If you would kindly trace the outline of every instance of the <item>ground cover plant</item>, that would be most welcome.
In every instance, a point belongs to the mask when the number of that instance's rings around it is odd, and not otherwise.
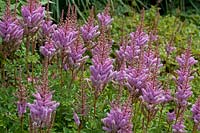
[[[159,12],[159,8],[153,6],[147,11],[143,10],[139,13],[131,13],[131,16],[124,17],[111,15],[111,4],[110,1],[102,12],[95,12],[95,7],[90,9],[88,18],[85,22],[78,19],[77,10],[76,5],[69,5],[68,10],[61,13],[59,23],[55,23],[49,10],[50,2],[45,3],[35,0],[28,0],[19,7],[15,4],[11,6],[9,0],[7,0],[6,8],[0,20],[0,68],[1,72],[0,101],[0,132],[11,132],[15,133],[22,132],[58,132],[71,133],[75,132],[90,133],[96,132],[100,133],[104,132],[117,133],[151,133],[172,132],[176,133],[189,132],[197,133],[200,128],[200,122],[199,73],[199,56],[200,48],[199,44],[200,32],[199,27],[190,21],[182,21],[181,17],[172,15],[160,16]]]

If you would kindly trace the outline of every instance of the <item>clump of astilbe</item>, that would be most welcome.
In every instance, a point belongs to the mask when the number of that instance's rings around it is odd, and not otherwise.
[[[43,18],[44,20],[45,12],[45,8],[43,7],[42,6],[38,1],[34,0],[27,0],[27,5],[23,5],[21,9],[22,17],[23,17],[23,21],[25,32],[25,34],[29,35],[32,34],[36,33],[38,31],[42,24]]]
[[[178,121],[182,121],[184,114],[185,111],[187,107],[188,103],[187,101],[188,99],[192,94],[191,87],[190,83],[193,78],[191,69],[193,65],[197,63],[197,62],[191,54],[190,47],[190,43],[188,47],[182,55],[177,57],[176,59],[178,63],[180,68],[176,72],[178,76],[176,77],[178,78],[174,78],[175,82],[176,82],[177,88],[175,95],[176,107],[175,109],[176,119],[174,124],[172,127],[176,127],[175,124],[176,125]],[[184,124],[183,122],[182,125]],[[184,127],[183,125],[182,127]]]
[[[100,32],[98,32],[98,30],[99,26],[97,25],[96,27],[94,24],[95,21],[94,16],[93,7],[90,12],[90,15],[87,21],[87,23],[83,25],[80,29],[81,34],[84,41],[87,42],[91,40],[100,34]]]
[[[195,131],[200,130],[200,96],[197,101],[196,100],[195,104],[192,105],[192,109],[191,110],[192,114],[192,118],[194,122],[193,132],[197,132]]]
[[[112,79],[114,73],[113,70],[113,64],[112,66],[113,61],[109,56],[111,48],[111,46],[104,34],[104,29],[103,31],[102,29],[103,32],[102,32],[98,41],[95,47],[95,48],[92,49],[92,56],[93,54],[92,61],[92,66],[90,66],[90,70],[91,74],[90,78],[92,82],[92,85],[94,89],[94,109],[96,109],[96,101],[99,96],[105,87],[108,82]]]
[[[131,108],[128,104],[126,105],[121,106],[119,105],[113,105],[111,108],[110,112],[108,114],[107,112],[107,117],[102,119],[103,125],[104,123],[103,130],[104,130],[109,133],[132,133],[132,131],[133,125],[131,120],[132,118],[132,112]]]
[[[113,19],[114,18],[111,18],[109,11],[110,13],[110,4],[107,4],[107,5],[103,12],[102,13],[98,13],[97,15],[98,19],[99,22],[102,27],[107,27],[112,23]]]
[[[5,57],[5,59],[8,55],[17,50],[22,41],[23,35],[23,29],[19,22],[19,20],[13,15],[17,15],[16,14],[12,15],[10,9],[10,1],[8,1],[7,4],[6,10],[0,21],[0,37],[2,38],[3,44],[1,48],[0,46],[0,51],[2,55],[2,57]]]

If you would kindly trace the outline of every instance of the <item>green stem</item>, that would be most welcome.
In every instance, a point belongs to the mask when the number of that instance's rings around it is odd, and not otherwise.
[[[192,133],[197,133],[197,131],[198,125],[194,123],[194,124],[193,128]]]
[[[160,127],[160,123],[161,119],[164,106],[163,104],[162,106],[160,112],[158,124],[158,131]]]

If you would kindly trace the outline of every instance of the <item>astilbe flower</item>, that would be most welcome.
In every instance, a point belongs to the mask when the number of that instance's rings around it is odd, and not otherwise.
[[[94,26],[94,22],[93,9],[90,11],[90,15],[86,24],[83,25],[80,29],[80,31],[82,35],[83,40],[86,42],[91,40],[100,34],[100,32],[98,32],[98,30],[99,26],[97,25],[98,26]]]
[[[91,77],[92,84],[95,89],[96,95],[102,91],[107,83],[110,81],[113,76],[114,72],[113,71],[113,64],[112,66],[113,60],[110,58],[109,57],[111,46],[107,41],[103,34],[102,34],[95,48],[93,49],[92,50],[92,56],[93,54],[92,61],[93,66],[90,66]]]
[[[17,99],[18,97],[17,106],[18,114],[19,118],[22,118],[26,112],[27,102],[27,92],[24,86],[20,84],[19,87],[18,91],[17,92]]]
[[[98,19],[101,26],[104,27],[109,26],[113,20],[113,17],[112,19],[109,12],[110,10],[109,3],[104,10],[104,12],[100,13],[97,14]]]
[[[5,43],[6,43],[6,47],[10,50],[9,51],[14,48],[13,52],[18,46],[19,46],[22,40],[23,36],[23,29],[19,22],[19,20],[15,17],[11,15],[10,10],[9,4],[8,3],[7,8],[5,14],[3,15],[0,21],[0,36],[2,39],[4,44]]]
[[[26,34],[33,33],[34,33],[40,28],[45,15],[45,8],[41,6],[42,5],[38,2],[34,0],[27,0],[29,4],[22,6],[21,11],[23,19],[24,22],[23,22],[25,29]]]
[[[29,102],[27,106],[30,108],[30,115],[32,124],[34,128],[42,127],[42,128],[46,127],[50,127],[51,122],[53,118],[52,117],[54,112],[59,105],[59,103],[55,101],[52,101],[52,92],[45,91],[43,92],[39,91],[32,95],[36,98],[35,99],[34,101],[31,105]]]
[[[137,46],[142,46],[146,44],[149,40],[149,37],[147,33],[146,35],[146,33],[142,31],[142,27],[138,27],[136,31],[131,33],[130,35],[132,43],[133,43]]]
[[[146,83],[146,88],[142,88],[142,94],[141,98],[143,101],[144,102],[145,102],[148,109],[152,109],[150,108],[154,107],[159,104],[162,103],[165,97],[163,95],[163,90],[161,89],[159,84],[157,83],[155,82],[157,81],[150,81]]]
[[[52,41],[51,40],[46,42],[45,41],[45,45],[40,47],[40,51],[44,57],[50,57],[54,54],[56,50]]]
[[[176,120],[176,115],[174,111],[171,112],[171,111],[167,113],[167,118],[168,122],[174,122],[172,121]]]
[[[72,69],[77,68],[88,58],[88,56],[84,56],[84,54],[86,50],[86,48],[84,48],[84,44],[81,42],[80,37],[81,36],[77,37],[76,41],[70,45],[68,55],[67,55],[65,60],[64,58],[64,61],[66,65],[67,66]]]
[[[42,34],[45,36],[51,37],[51,36],[54,32],[57,27],[57,25],[52,23],[54,22],[50,20],[44,20],[43,19],[41,28],[42,30]]]
[[[186,132],[184,128],[185,128],[183,119],[179,120],[178,119],[178,123],[177,121],[176,123],[172,125],[172,129],[174,133],[185,133]]]
[[[77,126],[79,126],[81,123],[79,118],[76,112],[73,113],[73,118]]]
[[[103,130],[104,130],[109,133],[132,133],[132,128],[133,126],[131,120],[132,117],[131,108],[127,106],[123,106],[125,107],[112,107],[112,108],[108,114],[107,113],[107,117],[102,119],[103,125],[104,123]]]
[[[77,39],[77,36],[78,32],[71,28],[70,29],[66,29],[64,26],[60,26],[57,30],[56,29],[52,36],[52,38],[55,43],[55,47],[57,48],[64,49],[68,49],[71,44]]]
[[[191,68],[194,64],[198,63],[197,62],[192,56],[190,52],[190,51],[189,47],[185,52],[185,53],[181,55],[182,56],[176,58],[177,61],[180,67],[179,70],[176,71],[178,75],[177,79],[175,79],[177,85],[177,89],[175,94],[176,98],[176,101],[179,106],[184,107],[187,105],[187,100],[192,94],[190,83],[190,82],[193,78],[193,76],[191,76]]]
[[[199,124],[200,122],[200,98],[197,98],[199,99],[195,102],[196,103],[192,105],[192,110],[191,108],[192,113],[192,117],[195,123],[195,124]]]

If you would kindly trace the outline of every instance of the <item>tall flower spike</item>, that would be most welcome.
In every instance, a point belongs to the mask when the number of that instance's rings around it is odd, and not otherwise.
[[[106,84],[110,81],[113,76],[114,72],[113,71],[113,64],[112,66],[113,60],[109,58],[109,57],[111,46],[108,42],[103,34],[102,33],[99,39],[95,48],[93,49],[92,50],[92,56],[93,54],[92,63],[94,65],[90,66],[91,77],[92,84],[95,89],[95,93],[98,95],[104,88]]]
[[[17,92],[18,101],[17,102],[17,106],[18,114],[19,118],[22,118],[25,113],[26,113],[27,101],[26,102],[27,98],[27,93],[25,88],[20,82],[19,87],[19,88]]]
[[[108,113],[106,118],[102,119],[103,125],[104,123],[103,130],[104,130],[109,133],[132,133],[132,128],[133,126],[131,120],[132,116],[131,109],[130,107],[123,106],[125,107],[112,107],[111,111]]]
[[[98,32],[98,28],[99,28],[98,26],[94,26],[94,18],[93,7],[90,12],[90,15],[88,19],[88,22],[81,27],[80,29],[82,36],[83,40],[86,42],[91,40],[100,34],[100,32]]]
[[[75,42],[71,44],[69,48],[69,52],[67,56],[66,57],[65,59],[64,57],[64,65],[65,63],[67,67],[68,65],[68,68],[74,69],[72,68],[78,68],[88,57],[89,56],[84,56],[85,50],[86,52],[86,48],[84,48],[83,44],[80,39],[80,35],[79,34]]]
[[[40,47],[40,51],[44,57],[50,57],[54,54],[56,50],[54,46],[52,41],[50,40],[46,42],[45,41],[45,45]]]
[[[194,103],[191,110],[193,115],[192,116],[193,119],[196,124],[200,124],[200,96],[197,101],[196,100],[195,105]]]
[[[179,121],[177,122],[173,125],[172,126],[173,133],[185,133],[186,132],[184,128],[185,128],[184,122],[182,118],[181,120],[177,120]]]
[[[100,13],[97,14],[98,19],[101,26],[104,27],[109,26],[113,20],[113,18],[111,18],[109,11],[110,13],[110,5],[108,4],[104,10],[104,12]]]
[[[35,33],[41,26],[43,20],[45,15],[45,8],[40,5],[42,4],[40,4],[35,0],[27,0],[29,4],[22,6],[21,11],[24,23],[25,30],[25,34]]]
[[[5,43],[12,43],[12,48],[13,47],[14,47],[19,44],[21,43],[23,35],[23,29],[20,24],[18,19],[12,16],[10,10],[9,3],[7,3],[6,11],[4,15],[3,15],[1,20],[0,21],[0,35]],[[13,46],[14,43],[15,46]]]
[[[32,125],[33,123],[34,128],[42,127],[42,128],[46,127],[49,128],[52,120],[53,119],[52,116],[54,112],[59,105],[60,104],[55,101],[52,101],[52,92],[48,92],[49,91],[45,92],[38,92],[33,95],[35,98],[34,103],[32,104],[28,103],[28,107],[30,108],[31,115],[30,113],[31,119]]]
[[[177,79],[175,79],[177,86],[177,90],[175,94],[176,98],[176,100],[177,104],[181,106],[181,107],[185,107],[187,104],[187,100],[192,94],[190,83],[190,82],[193,78],[193,76],[191,76],[191,67],[198,62],[192,56],[189,47],[185,52],[185,53],[181,55],[182,56],[176,58],[177,61],[180,67],[176,72],[178,76]]]

